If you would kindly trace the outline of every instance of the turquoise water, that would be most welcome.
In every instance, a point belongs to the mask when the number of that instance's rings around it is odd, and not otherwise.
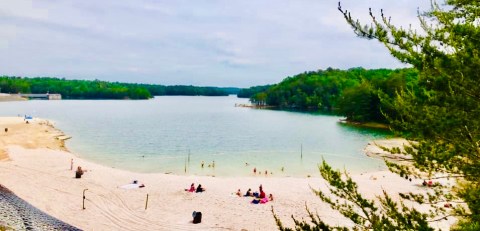
[[[238,176],[253,175],[253,167],[262,173],[266,170],[276,176],[319,176],[317,164],[324,158],[336,168],[345,168],[352,172],[358,172],[385,168],[382,161],[366,157],[362,150],[370,140],[385,137],[385,133],[377,131],[349,127],[339,124],[337,116],[235,107],[235,104],[247,103],[247,99],[239,99],[233,96],[221,97],[164,96],[149,100],[136,101],[124,100],[81,100],[1,102],[0,116],[13,116],[26,114],[53,120],[57,127],[73,137],[67,143],[68,148],[76,155],[104,165],[139,172],[167,172],[177,174],[187,174],[229,176]],[[207,166],[215,160],[215,168]],[[206,164],[201,168],[202,160]]]

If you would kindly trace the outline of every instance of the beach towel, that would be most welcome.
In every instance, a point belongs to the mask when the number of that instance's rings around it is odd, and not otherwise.
[[[264,204],[268,202],[268,198],[264,197],[266,198],[262,198],[260,201],[261,204]]]
[[[130,189],[139,188],[140,185],[139,184],[135,184],[131,183],[133,184],[128,184],[120,186],[120,188],[126,189]]]

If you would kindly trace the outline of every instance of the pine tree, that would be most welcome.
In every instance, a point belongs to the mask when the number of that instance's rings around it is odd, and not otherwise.
[[[435,187],[435,192],[428,195],[400,194],[402,198],[432,205],[433,211],[429,213],[421,213],[400,203],[395,203],[386,192],[376,201],[365,199],[357,190],[357,186],[348,175],[331,169],[325,162],[320,167],[321,176],[332,186],[331,191],[333,198],[320,191],[313,190],[319,197],[355,223],[354,230],[372,229],[377,230],[433,230],[428,226],[429,222],[454,216],[460,219],[454,230],[480,230],[480,57],[480,0],[447,0],[443,6],[433,2],[430,11],[418,15],[422,31],[418,32],[413,29],[395,26],[382,10],[377,17],[370,9],[371,25],[365,25],[353,19],[349,11],[343,9],[339,3],[339,10],[359,37],[378,41],[385,45],[393,56],[402,62],[412,65],[419,73],[418,88],[398,92],[393,105],[395,114],[386,114],[394,131],[412,141],[402,149],[396,148],[390,152],[411,156],[411,165],[403,165],[387,162],[388,169],[401,175],[434,176],[453,178],[458,180],[454,190],[443,186]],[[311,214],[309,222],[295,220],[296,230],[347,230],[347,227],[332,227],[322,221],[320,217]],[[456,201],[452,210],[446,211],[441,204],[451,201]],[[282,226],[275,215],[280,230],[291,230]]]

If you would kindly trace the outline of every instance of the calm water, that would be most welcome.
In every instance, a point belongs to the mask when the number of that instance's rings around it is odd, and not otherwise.
[[[0,116],[13,116],[27,114],[53,120],[57,127],[73,137],[67,143],[68,148],[78,156],[109,166],[140,172],[171,172],[177,174],[185,174],[185,165],[188,174],[227,176],[253,175],[252,169],[256,167],[259,171],[273,172],[273,176],[319,176],[317,165],[323,158],[338,168],[346,168],[353,172],[365,171],[384,168],[383,161],[367,158],[362,151],[369,140],[385,137],[385,133],[369,130],[347,127],[336,122],[342,117],[324,115],[234,107],[235,103],[247,103],[247,99],[239,99],[235,97],[213,97],[165,96],[149,100],[136,101],[122,100],[82,100],[1,102]],[[215,168],[207,167],[215,160]],[[206,162],[204,168],[200,167],[202,161]]]

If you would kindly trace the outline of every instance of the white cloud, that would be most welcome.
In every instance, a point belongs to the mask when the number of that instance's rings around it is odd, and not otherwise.
[[[227,0],[175,1],[155,1],[151,0],[129,1],[106,0],[102,1],[85,0],[81,1],[65,0],[35,1],[5,0],[0,2],[0,52],[8,54],[0,57],[3,75],[50,76],[168,84],[191,84],[247,87],[253,85],[279,82],[287,76],[309,70],[331,67],[344,68],[362,66],[367,68],[398,67],[404,66],[392,58],[386,49],[376,42],[356,38],[338,10],[336,0],[289,0],[231,1]],[[373,6],[374,13],[383,7],[387,15],[392,15],[392,20],[406,26],[417,22],[416,13],[417,5],[428,7],[429,0],[402,0],[398,1],[378,0],[342,0],[343,8],[351,10],[353,15],[368,23],[368,7]]]

